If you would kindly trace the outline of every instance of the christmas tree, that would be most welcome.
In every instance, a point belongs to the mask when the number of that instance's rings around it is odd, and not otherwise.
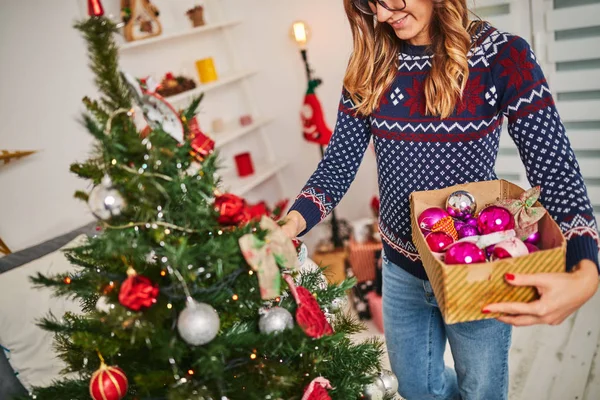
[[[75,196],[87,202],[98,221],[98,233],[65,254],[78,271],[67,275],[31,277],[38,286],[52,287],[57,294],[81,301],[82,314],[49,315],[38,324],[55,335],[55,347],[66,366],[64,378],[47,387],[33,389],[30,399],[171,399],[339,399],[374,398],[395,393],[395,376],[379,369],[382,345],[374,339],[355,344],[349,337],[363,328],[344,312],[343,300],[354,282],[350,280],[338,285],[327,284],[321,269],[305,259],[305,248],[287,238],[272,219],[256,213],[239,197],[219,191],[217,153],[212,151],[213,142],[199,131],[194,116],[202,98],[196,98],[186,110],[176,111],[154,93],[150,84],[141,83],[118,70],[118,49],[113,39],[118,27],[97,7],[90,18],[75,25],[85,38],[100,97],[96,100],[83,99],[88,112],[83,116],[84,127],[95,137],[97,144],[90,160],[72,165],[72,171],[95,185],[91,192],[78,192]],[[149,127],[140,131],[134,122],[134,104],[140,107]]]

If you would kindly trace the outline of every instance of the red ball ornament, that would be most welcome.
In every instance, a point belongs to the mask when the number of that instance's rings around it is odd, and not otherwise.
[[[529,254],[536,252],[540,250],[537,246],[528,242],[525,242],[525,244],[528,250]]]
[[[158,285],[154,284],[150,279],[144,276],[138,275],[131,268],[128,272],[129,277],[121,284],[118,300],[119,299],[120,304],[134,311],[138,311],[143,308],[147,308],[151,306],[155,303],[159,293]]]
[[[513,215],[505,208],[498,206],[489,206],[482,210],[477,218],[477,222],[478,228],[482,235],[509,230],[515,228],[515,221]]]
[[[433,231],[433,227],[441,220],[446,217],[449,217],[449,214],[443,209],[439,207],[431,207],[422,212],[418,217],[417,221],[420,228],[424,235],[428,234],[429,232]]]
[[[123,370],[118,367],[112,366],[108,366],[102,361],[100,368],[93,374],[89,384],[90,396],[95,400],[120,400],[124,398],[127,393],[128,387],[128,380]]]
[[[455,242],[451,236],[444,232],[432,232],[426,236],[426,241],[429,247],[433,252],[440,253],[444,251],[448,246]]]
[[[471,264],[485,262],[486,258],[484,251],[472,243],[466,242],[457,242],[448,248],[446,252],[445,259],[445,264]]]

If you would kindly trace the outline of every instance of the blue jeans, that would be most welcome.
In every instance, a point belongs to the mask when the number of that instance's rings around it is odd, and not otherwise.
[[[511,342],[511,327],[494,319],[446,325],[443,320],[429,281],[420,280],[383,257],[383,312],[386,343],[392,369],[399,381],[399,394],[407,400],[505,400],[508,396],[508,355]],[[449,342],[455,364],[456,371],[445,366],[443,357],[447,339]]]

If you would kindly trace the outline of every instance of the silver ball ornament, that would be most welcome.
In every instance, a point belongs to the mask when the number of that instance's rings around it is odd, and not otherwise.
[[[392,371],[388,370],[383,370],[381,374],[380,373],[380,378],[383,383],[386,390],[386,395],[391,396],[397,393],[399,386],[398,379]]]
[[[102,180],[102,182],[93,188],[88,197],[88,205],[92,213],[98,218],[103,220],[107,220],[120,214],[127,204],[121,195],[112,185],[110,177],[106,176]]]
[[[383,400],[386,395],[386,389],[382,380],[380,377],[376,377],[374,381],[364,387],[363,391],[363,395],[365,399],[372,400]]]
[[[292,314],[287,309],[280,307],[273,307],[273,308],[266,310],[260,318],[259,323],[259,331],[264,334],[279,333],[287,329],[292,329],[294,325],[294,320]]]
[[[213,340],[219,332],[220,326],[220,320],[218,314],[210,305],[203,303],[199,303],[193,300],[188,299],[186,307],[179,315],[177,323],[177,327],[180,335],[186,343],[196,346],[203,345]]]
[[[477,203],[475,198],[472,194],[467,191],[462,190],[458,190],[449,195],[446,201],[446,211],[453,217],[462,218],[469,214],[474,215],[477,208]]]

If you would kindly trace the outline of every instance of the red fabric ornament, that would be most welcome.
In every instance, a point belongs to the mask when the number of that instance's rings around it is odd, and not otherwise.
[[[301,113],[301,118],[303,126],[303,133],[304,137],[307,141],[316,143],[320,145],[328,145],[332,135],[332,132],[325,122],[323,110],[320,102],[315,93],[316,87],[320,85],[321,81],[319,80],[310,80],[308,88],[304,100]]]
[[[99,17],[104,15],[104,12],[103,7],[100,1],[101,0],[88,0],[88,15],[91,17]]]
[[[292,277],[286,274],[284,277],[297,303],[296,320],[298,324],[308,336],[315,338],[319,338],[325,335],[329,335],[333,334],[333,330],[326,318],[317,301],[307,289],[301,286],[296,287]]]
[[[128,380],[123,370],[118,367],[108,366],[103,362],[102,362],[100,367],[92,376],[89,387],[91,397],[95,400],[120,400],[124,398],[127,393],[128,387]]]
[[[193,150],[191,154],[195,157],[201,162],[209,155],[213,152],[215,146],[215,142],[208,136],[204,134],[201,130],[198,122],[196,116],[190,120],[188,125],[189,131],[189,138],[190,144]]]
[[[268,216],[270,213],[266,204],[264,201],[262,201],[254,205],[247,205],[246,209],[248,215],[250,219],[259,219],[264,215]]]
[[[327,390],[332,388],[330,382],[324,378],[320,377],[314,379],[306,388],[303,396],[301,400],[332,400],[327,391]]]
[[[121,284],[118,300],[119,299],[120,304],[134,311],[138,311],[143,308],[147,308],[151,306],[155,303],[159,293],[158,285],[154,284],[149,278],[139,275],[131,268],[128,272],[129,277]]]
[[[232,225],[236,225],[249,220],[249,216],[247,213],[245,200],[233,194],[227,193],[217,197],[215,201],[215,207],[220,215],[217,221],[222,225],[230,226]]]
[[[239,177],[245,177],[254,174],[254,168],[252,160],[250,153],[246,152],[234,156],[238,174]]]

